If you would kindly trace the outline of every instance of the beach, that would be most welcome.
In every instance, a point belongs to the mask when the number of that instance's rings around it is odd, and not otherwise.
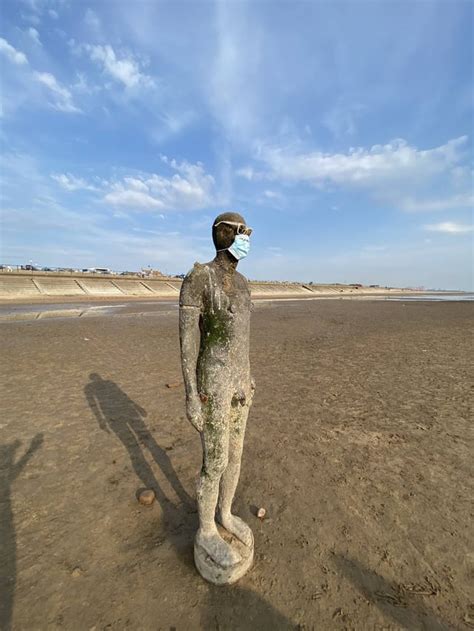
[[[336,300],[255,301],[251,333],[251,363],[257,389],[248,424],[235,511],[249,523],[255,535],[255,564],[248,574],[234,586],[217,587],[204,583],[193,566],[192,545],[197,526],[195,483],[201,463],[201,439],[186,419],[180,366],[176,308],[113,311],[103,315],[0,322],[2,399],[0,483],[0,528],[1,628],[90,630],[117,629],[466,629],[474,627],[472,500],[472,343],[474,303]],[[150,508],[137,503],[136,492],[152,486],[158,499]],[[265,520],[255,516],[259,507],[266,508]]]

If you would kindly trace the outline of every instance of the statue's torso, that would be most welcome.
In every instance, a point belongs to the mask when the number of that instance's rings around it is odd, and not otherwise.
[[[248,381],[250,377],[249,360],[249,338],[251,301],[248,283],[244,276],[236,271],[227,272],[214,261],[203,265],[196,264],[183,282],[179,304],[199,307],[201,312],[200,323],[201,338],[198,365],[198,374],[207,381],[204,373],[215,372],[227,372],[226,378],[236,384]]]

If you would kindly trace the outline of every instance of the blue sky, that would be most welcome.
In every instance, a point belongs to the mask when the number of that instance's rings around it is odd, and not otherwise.
[[[472,289],[473,123],[472,21],[474,4],[469,1],[335,2],[231,1],[221,2],[141,1],[3,0],[1,5],[0,54],[2,94],[1,127],[2,262],[82,267],[101,266],[130,271],[150,265],[168,273],[186,272],[196,260],[206,261],[213,257],[210,226],[217,213],[230,209],[242,213],[254,229],[251,252],[238,268],[250,278],[332,282],[353,282]]]

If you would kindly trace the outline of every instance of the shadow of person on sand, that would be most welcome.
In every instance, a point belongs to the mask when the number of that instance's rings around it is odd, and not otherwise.
[[[365,567],[358,561],[338,555],[333,558],[337,567],[369,601],[376,605],[385,616],[390,618],[403,629],[422,629],[428,631],[448,631],[456,627],[441,620],[421,602],[413,602],[417,596],[406,593],[397,585],[392,583],[375,572]]]
[[[209,631],[221,631],[229,629],[243,631],[250,631],[272,629],[280,631],[294,630],[300,627],[291,621],[256,593],[237,584],[225,586],[208,585],[208,596],[201,615],[200,628]]]
[[[16,582],[16,538],[11,500],[11,488],[13,483],[25,467],[33,455],[41,446],[43,442],[43,434],[39,433],[33,438],[26,452],[15,462],[16,453],[21,444],[19,440],[9,444],[0,445],[0,630],[9,631],[12,627],[12,616]]]
[[[174,469],[166,450],[159,446],[145,423],[147,412],[135,402],[113,381],[102,379],[98,373],[90,373],[90,380],[86,385],[84,390],[87,401],[101,429],[106,432],[115,434],[126,449],[129,455],[131,463],[136,474],[146,488],[154,490],[156,497],[162,508],[168,534],[172,537],[173,533],[177,533],[188,526],[186,515],[196,512],[195,501],[191,498],[182,485]],[[146,448],[170,483],[180,500],[180,506],[177,506],[165,495],[143,453]]]

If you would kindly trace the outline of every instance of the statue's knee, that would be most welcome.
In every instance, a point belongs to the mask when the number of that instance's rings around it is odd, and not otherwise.
[[[220,478],[226,469],[228,464],[228,456],[222,457],[214,459],[211,461],[206,463],[205,468],[207,473],[210,478],[216,479]]]

